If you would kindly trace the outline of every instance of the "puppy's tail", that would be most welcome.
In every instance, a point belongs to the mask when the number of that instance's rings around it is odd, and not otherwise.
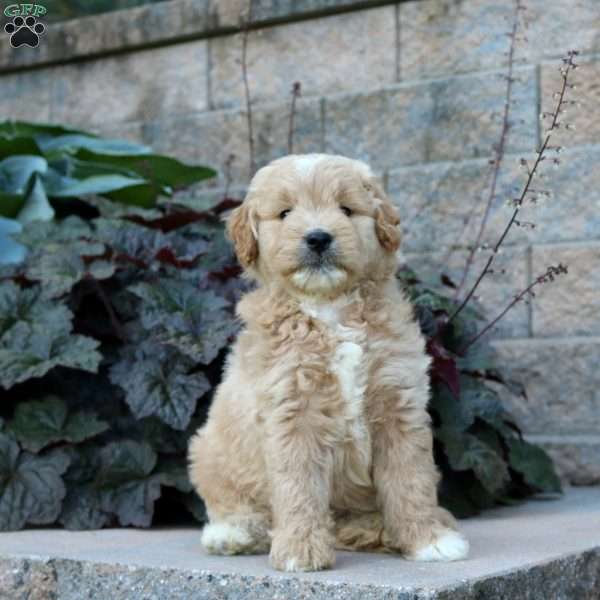
[[[336,515],[335,522],[336,548],[342,550],[364,551],[377,552],[390,552],[390,550],[383,545],[383,519],[381,513],[377,512],[369,513],[345,513],[340,515]]]

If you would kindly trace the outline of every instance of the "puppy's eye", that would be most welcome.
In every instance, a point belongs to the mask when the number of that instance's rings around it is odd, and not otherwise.
[[[279,213],[279,219],[282,220],[283,220],[290,214],[291,210],[292,209],[286,209]]]
[[[341,210],[343,211],[346,216],[350,217],[353,213],[353,211],[349,208],[346,206],[340,206]]]

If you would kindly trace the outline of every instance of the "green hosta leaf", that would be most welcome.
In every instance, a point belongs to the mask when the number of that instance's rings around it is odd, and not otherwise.
[[[173,158],[154,154],[149,154],[141,156],[123,156],[115,157],[96,154],[87,150],[82,150],[76,155],[82,160],[97,164],[102,163],[108,166],[127,169],[135,172],[144,178],[164,186],[177,187],[193,184],[216,175],[215,171],[206,167],[188,166]]]
[[[24,204],[17,217],[18,221],[25,224],[35,221],[51,221],[55,214],[54,209],[50,206],[43,183],[39,175],[34,174],[26,192]]]
[[[83,134],[81,131],[56,125],[18,121],[4,121],[0,123],[0,132],[3,136],[12,138],[17,137],[47,138],[70,134]]]
[[[41,150],[33,138],[24,136],[18,136],[10,137],[1,133],[0,130],[0,159],[3,159],[9,156],[22,155],[40,155],[42,154]]]
[[[26,524],[48,524],[56,521],[61,509],[61,504],[66,492],[64,483],[61,477],[68,467],[69,459],[67,453],[56,451],[38,456],[20,450],[19,446],[10,434],[0,434],[0,530],[14,530],[22,528]]]
[[[0,191],[10,194],[24,194],[28,184],[32,176],[37,173],[42,174],[46,172],[48,168],[48,164],[44,157],[36,156],[10,156],[0,162]]]
[[[55,367],[62,366],[96,372],[100,363],[102,356],[97,350],[99,344],[96,340],[80,335],[72,335],[67,331],[59,332],[21,321],[8,330],[0,339],[0,385],[7,389],[18,383],[34,378],[41,377]]]
[[[504,439],[509,446],[509,456],[510,466],[522,475],[526,483],[533,487],[535,491],[550,493],[560,493],[562,490],[560,481],[555,472],[552,461],[546,452],[541,448],[516,437],[510,436]]]
[[[20,194],[7,193],[0,190],[0,216],[13,219],[17,216],[24,202],[24,196]]]
[[[87,266],[82,256],[90,257],[104,255],[105,247],[101,243],[76,240],[69,243],[49,243],[38,249],[36,254],[29,258],[26,272],[27,278],[41,282],[44,298],[56,298],[65,294],[71,290],[73,286],[88,275],[100,279],[105,279],[110,277],[114,274],[115,266],[105,261],[96,261]]]
[[[172,193],[170,189],[153,183],[141,183],[141,184],[129,186],[104,194],[113,201],[134,206],[148,209],[152,208],[156,205],[158,197],[162,194],[168,196]]]
[[[19,403],[16,408],[14,417],[9,426],[23,447],[32,452],[37,453],[43,448],[55,442],[64,441],[79,443],[107,430],[109,426],[106,422],[99,420],[95,414],[90,412],[77,412],[69,414],[67,407],[63,400],[55,396],[49,396],[42,400]]]
[[[447,428],[442,428],[435,431],[436,437],[442,444],[450,466],[459,471],[472,470],[485,489],[491,494],[495,494],[506,486],[510,478],[507,466],[500,456],[492,449],[473,435]]]
[[[131,525],[145,528],[151,524],[155,500],[160,496],[160,476],[151,474],[156,464],[157,458],[156,454],[148,444],[126,440],[122,442],[114,442],[103,448],[100,453],[100,468],[94,484],[100,492],[100,505],[104,512],[114,512],[118,517],[121,526]]]
[[[212,387],[203,373],[189,374],[190,364],[174,353],[158,347],[138,347],[133,357],[128,357],[113,366],[110,373],[111,381],[124,389],[126,393],[125,399],[133,414],[139,419],[154,415],[175,429],[181,430],[186,428],[195,409],[197,400]]]
[[[55,155],[59,152],[75,153],[81,149],[85,149],[100,154],[104,154],[114,156],[146,155],[151,153],[150,148],[142,145],[120,140],[103,139],[87,135],[73,134],[69,134],[41,140],[38,142],[44,153],[54,154]]]
[[[156,335],[159,340],[173,346],[196,362],[209,364],[227,344],[229,339],[237,330],[237,324],[224,309],[230,304],[212,291],[200,290],[190,283],[173,279],[164,279],[152,284],[139,284],[129,289],[142,300],[140,309],[143,326],[149,330],[156,330]]]
[[[143,179],[124,176],[122,175],[98,175],[74,182],[61,188],[54,187],[51,193],[52,197],[66,198],[69,197],[76,197],[94,194],[101,195],[131,187],[143,185],[146,183]]]

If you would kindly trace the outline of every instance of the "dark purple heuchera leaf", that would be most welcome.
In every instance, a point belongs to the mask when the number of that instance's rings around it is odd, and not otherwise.
[[[226,299],[210,290],[201,290],[190,282],[163,278],[153,283],[141,283],[131,287],[130,291],[141,299],[140,312],[142,324],[157,340],[175,347],[195,362],[209,364],[214,360],[222,349],[226,347],[231,337],[236,333],[238,325],[231,315],[230,304]]]
[[[129,440],[121,440],[109,444],[101,448],[91,448],[82,455],[83,460],[77,467],[78,472],[67,472],[67,479],[70,483],[69,491],[60,520],[68,529],[103,527],[117,519],[120,525],[125,526],[148,527],[151,523],[154,510],[154,502],[159,499],[164,473],[154,472],[157,462],[157,454],[148,443]]]
[[[140,443],[128,440],[110,444],[100,450],[100,467],[95,482],[95,486],[100,492],[100,506],[104,512],[111,512],[116,514],[122,526],[128,526],[147,527],[151,524],[155,500],[160,497],[161,477],[151,473],[156,465],[157,456],[153,449],[146,443]]]
[[[102,356],[97,350],[99,343],[94,339],[79,335],[70,334],[69,329],[63,332],[51,331],[38,325],[31,325],[21,321],[8,330],[0,339],[0,386],[8,389],[19,383],[35,378],[41,377],[56,367],[61,366],[96,372]]]
[[[9,425],[9,429],[16,437],[24,448],[32,452],[36,453],[48,445],[61,441],[79,443],[107,430],[109,426],[106,422],[99,420],[92,411],[69,412],[67,405],[63,400],[55,396],[49,396],[41,400],[22,402],[17,405],[14,416]]]
[[[190,373],[193,363],[176,352],[166,347],[147,343],[127,349],[126,356],[112,367],[110,373],[111,381],[125,390],[125,400],[138,420],[150,416],[156,416],[175,429],[182,430],[186,428],[195,409],[198,399],[210,389],[210,384],[202,372]]]
[[[28,524],[49,524],[55,522],[58,517],[66,491],[62,476],[69,464],[69,456],[61,451],[54,451],[38,456],[22,451],[14,438],[9,434],[0,434],[0,530],[17,530]]]
[[[448,428],[441,428],[436,432],[436,436],[442,443],[450,465],[457,471],[472,470],[486,490],[491,494],[497,493],[505,488],[510,480],[508,468],[502,457],[497,454],[492,448],[473,435]]]
[[[459,374],[456,365],[456,361],[448,351],[435,339],[430,339],[427,344],[427,350],[432,358],[431,375],[432,379],[444,382],[458,400],[460,394]]]

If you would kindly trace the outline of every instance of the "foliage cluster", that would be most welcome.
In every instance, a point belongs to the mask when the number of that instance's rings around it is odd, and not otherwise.
[[[74,529],[121,525],[143,526],[186,514],[203,521],[203,505],[193,494],[186,473],[186,441],[205,418],[230,343],[239,328],[232,309],[246,285],[224,234],[221,216],[238,202],[226,198],[191,210],[182,199],[159,200],[176,189],[212,175],[209,169],[187,166],[134,145],[99,139],[79,132],[21,123],[0,125],[0,207],[5,217],[20,217],[25,227],[12,237],[28,251],[0,269],[0,530],[55,523]],[[463,356],[460,349],[477,330],[478,315],[469,307],[449,322],[457,302],[435,291],[406,269],[398,277],[413,299],[433,359],[431,412],[434,424],[436,458],[443,474],[441,501],[462,517],[499,502],[511,502],[537,492],[557,492],[561,487],[544,451],[523,441],[517,426],[504,411],[494,386],[504,383],[479,343]]]

